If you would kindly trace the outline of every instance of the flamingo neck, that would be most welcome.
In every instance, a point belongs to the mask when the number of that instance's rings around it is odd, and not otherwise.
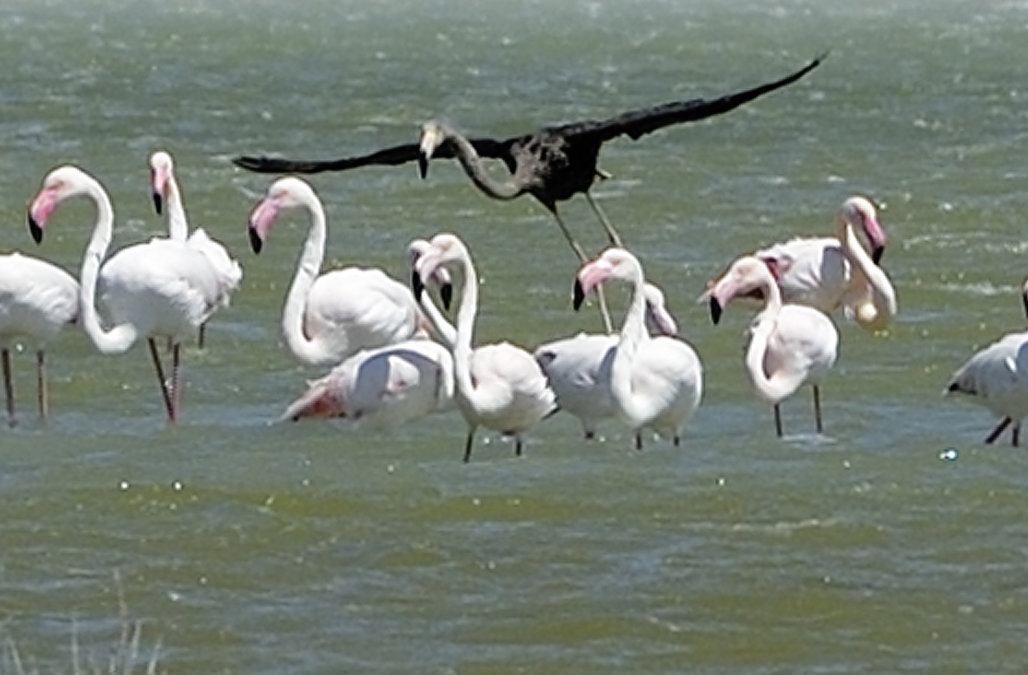
[[[477,273],[469,256],[465,254],[461,259],[464,281],[456,322],[456,334],[453,341],[454,373],[458,389],[467,400],[471,401],[476,390],[475,384],[471,375],[471,364],[473,335],[478,303],[478,284]]]
[[[326,221],[323,207],[317,199],[308,199],[303,202],[308,211],[310,222],[307,235],[292,283],[288,292],[283,312],[282,323],[283,333],[289,349],[297,359],[309,365],[319,365],[333,359],[327,341],[309,337],[304,333],[304,320],[308,294],[320,271],[324,255],[326,240]]]
[[[469,178],[482,191],[492,198],[503,200],[515,199],[526,191],[520,187],[511,179],[504,181],[498,181],[488,174],[482,165],[480,157],[471,143],[462,135],[451,129],[446,128],[445,135],[453,146],[455,154]]]
[[[111,241],[113,229],[113,208],[109,197],[99,183],[91,179],[87,182],[85,194],[95,204],[97,211],[93,232],[87,246],[80,272],[80,319],[85,331],[98,350],[105,354],[116,354],[125,352],[133,345],[138,336],[138,329],[130,323],[120,324],[107,331],[101,326],[95,306],[95,297],[100,268]]]
[[[165,190],[165,199],[167,208],[168,228],[168,235],[170,240],[185,242],[188,238],[188,221],[177,181],[173,172],[168,178]]]
[[[855,299],[851,308],[855,319],[864,329],[876,330],[885,327],[897,312],[895,292],[885,273],[869,256],[849,223],[840,219],[839,239],[844,253],[853,266],[854,290]]]
[[[750,338],[745,355],[745,366],[752,385],[761,398],[770,403],[778,403],[795,390],[795,382],[790,378],[783,377],[781,373],[768,374],[765,369],[765,362],[770,338],[777,329],[777,322],[783,306],[780,290],[769,274],[762,287],[766,299],[764,308],[754,319],[750,327]]]
[[[623,419],[634,427],[640,426],[650,416],[644,409],[645,401],[633,390],[632,381],[633,366],[640,348],[644,348],[651,340],[645,324],[646,304],[644,289],[644,280],[641,269],[637,269],[631,281],[632,290],[628,308],[623,323],[616,351],[611,364],[611,392]]]
[[[427,292],[422,292],[419,304],[423,314],[427,319],[431,327],[445,346],[452,351],[456,343],[456,329],[446,318],[438,308]]]

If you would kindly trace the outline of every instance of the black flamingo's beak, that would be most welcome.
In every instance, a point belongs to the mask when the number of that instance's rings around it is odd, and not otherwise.
[[[262,251],[263,241],[257,232],[255,228],[249,226],[248,231],[251,247],[255,254],[258,254]]]
[[[585,298],[585,294],[581,282],[576,278],[573,289],[573,300],[572,305],[574,310],[578,311],[583,303]]]
[[[28,216],[27,220],[30,233],[33,239],[37,244],[41,243],[43,236],[43,230],[34,219],[30,213]]]
[[[446,310],[449,310],[451,306],[453,294],[453,287],[451,283],[447,282],[440,287],[440,295],[443,305]]]
[[[871,253],[871,257],[873,262],[878,266],[882,257],[884,253],[884,246],[878,246],[873,249]]]
[[[414,296],[416,300],[420,301],[424,288],[424,284],[419,273],[416,271],[412,271],[411,285]],[[443,297],[444,305],[447,300]]]
[[[155,210],[158,215],[162,215],[162,205],[163,201],[160,193],[155,191],[152,196]]]
[[[715,298],[711,296],[709,303],[712,321],[714,325],[718,325],[722,312],[722,307],[719,301]]]

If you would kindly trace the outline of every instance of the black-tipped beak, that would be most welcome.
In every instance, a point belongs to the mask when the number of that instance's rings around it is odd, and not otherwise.
[[[419,174],[422,179],[425,179],[427,176],[428,167],[429,163],[429,158],[424,152],[420,152],[418,158],[418,164]]]
[[[161,194],[158,192],[153,192],[152,196],[155,210],[158,215],[162,215],[162,210],[163,200]]]
[[[43,236],[43,230],[37,223],[29,213],[27,221],[30,233],[33,239],[37,244],[41,243]]]
[[[424,290],[424,284],[419,273],[416,271],[412,271],[411,286],[415,299],[420,302],[421,297]],[[446,303],[445,297],[443,302]]]
[[[873,262],[878,266],[882,257],[884,253],[884,246],[878,246],[873,249],[871,253],[871,257]]]
[[[722,307],[719,301],[715,298],[711,296],[709,303],[712,321],[714,325],[718,325],[722,312]]]
[[[573,289],[573,299],[572,306],[575,311],[579,310],[585,298],[585,294],[580,281],[576,278]]]
[[[453,288],[452,283],[446,282],[440,288],[440,295],[443,305],[446,310],[449,310],[451,306],[453,294]]]
[[[263,242],[261,238],[253,227],[249,227],[248,231],[251,247],[255,254],[259,254],[262,250]]]
[[[1026,293],[1022,295],[1022,300],[1026,316],[1027,319],[1028,317],[1028,293]]]

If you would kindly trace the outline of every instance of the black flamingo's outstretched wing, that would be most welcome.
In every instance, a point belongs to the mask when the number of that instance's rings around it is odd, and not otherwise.
[[[328,160],[295,160],[263,156],[241,156],[233,158],[232,162],[241,168],[260,173],[290,173],[311,174],[329,171],[342,171],[372,165],[398,165],[419,159],[420,146],[416,143],[409,143],[379,150],[365,155]],[[471,143],[481,157],[506,159],[505,155],[509,154],[509,142],[499,141],[492,139],[472,139]],[[448,143],[438,149],[434,156],[442,158],[453,158],[454,154]]]
[[[584,140],[586,136],[594,142],[600,143],[627,134],[632,140],[670,125],[695,121],[728,112],[767,93],[794,83],[819,65],[827,54],[823,54],[799,70],[783,78],[742,91],[729,94],[710,100],[700,98],[683,101],[677,101],[626,112],[606,120],[574,123],[552,129],[568,138]]]

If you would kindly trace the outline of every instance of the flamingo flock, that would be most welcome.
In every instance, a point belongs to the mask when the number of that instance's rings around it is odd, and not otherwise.
[[[561,411],[578,419],[585,439],[596,439],[599,424],[615,419],[642,449],[645,430],[679,445],[703,398],[704,368],[696,348],[681,336],[659,286],[646,278],[640,259],[618,244],[583,262],[574,278],[574,310],[590,294],[615,281],[628,286],[628,304],[618,329],[556,338],[529,350],[505,340],[481,344],[474,338],[479,306],[479,275],[470,250],[458,235],[445,232],[410,242],[405,253],[405,283],[379,269],[354,266],[323,270],[328,229],[324,206],[312,186],[297,176],[286,176],[273,181],[251,210],[246,229],[254,254],[262,253],[275,223],[292,210],[306,216],[307,230],[282,309],[281,331],[292,358],[305,366],[329,369],[285,408],[278,421],[336,417],[368,429],[385,429],[456,409],[466,422],[462,459],[469,462],[479,428],[512,437],[515,455],[521,455],[526,434],[548,417]],[[30,234],[40,245],[52,214],[64,202],[80,196],[94,204],[95,218],[77,280],[58,266],[16,251],[0,257],[0,353],[8,424],[17,424],[11,347],[25,343],[35,348],[38,414],[44,424],[50,416],[46,347],[66,325],[78,323],[100,353],[121,354],[145,339],[169,424],[182,419],[182,342],[195,336],[204,350],[204,326],[240,288],[242,268],[223,243],[189,224],[171,155],[162,149],[150,155],[151,187],[156,214],[167,216],[167,234],[109,253],[115,218],[110,198],[99,180],[76,166],[64,165],[49,171],[27,209]],[[826,433],[821,387],[839,358],[840,335],[832,316],[837,311],[871,334],[886,330],[897,315],[897,294],[881,263],[887,239],[873,202],[855,195],[839,206],[831,236],[797,238],[746,253],[731,262],[703,293],[715,325],[730,304],[757,305],[744,345],[742,371],[756,397],[772,407],[776,436],[784,437],[780,405],[806,385],[812,390],[815,433]],[[969,395],[1000,419],[985,441],[991,444],[1009,427],[1013,446],[1019,443],[1021,422],[1028,413],[1028,333],[1011,333],[976,353],[951,378],[944,393]],[[453,319],[447,318],[456,288],[460,297]],[[1028,281],[1021,293],[1028,308]]]

